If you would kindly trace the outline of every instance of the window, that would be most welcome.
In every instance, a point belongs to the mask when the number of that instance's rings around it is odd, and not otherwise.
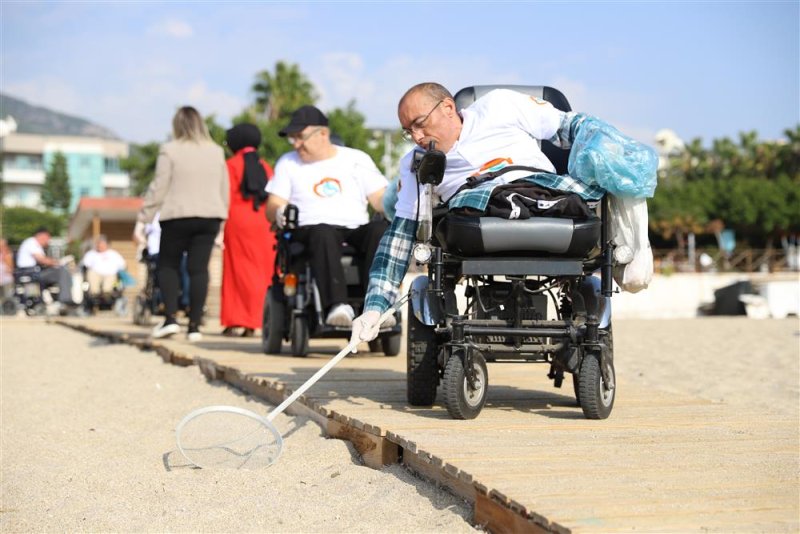
[[[3,157],[3,168],[7,169],[28,170],[43,170],[43,160],[42,155],[37,154],[6,153]]]
[[[120,162],[118,158],[105,158],[104,163],[105,173],[121,173]]]

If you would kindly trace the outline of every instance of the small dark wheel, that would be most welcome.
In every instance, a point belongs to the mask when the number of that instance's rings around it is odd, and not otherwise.
[[[291,338],[291,347],[292,355],[298,357],[303,357],[307,356],[308,350],[308,343],[309,339],[308,324],[306,318],[302,316],[294,317]]]
[[[393,357],[399,354],[402,342],[401,333],[394,334],[387,334],[380,337],[382,351],[388,357]]]
[[[262,319],[262,348],[265,354],[280,354],[282,341],[284,330],[286,308],[284,300],[278,297],[277,292],[281,289],[277,287],[270,287],[267,291],[264,304]]]
[[[584,356],[578,377],[580,404],[586,419],[606,419],[612,411],[615,398],[615,373],[612,358],[606,358],[605,363],[608,382],[603,378],[599,354],[595,353],[589,353]]]
[[[458,352],[454,352],[449,358],[445,367],[443,379],[443,402],[449,413],[454,419],[473,419],[480,413],[486,401],[488,388],[488,373],[484,357],[476,351],[472,357],[472,366],[474,374],[474,386],[470,385],[466,375],[462,359]]]
[[[437,388],[439,383],[439,371],[437,361],[438,350],[434,327],[423,324],[414,316],[409,306],[409,313],[406,344],[407,360],[407,400],[411,406],[432,406],[436,399]]]
[[[382,350],[382,346],[380,338],[375,339],[368,342],[369,350],[371,353],[375,353],[383,351]]]

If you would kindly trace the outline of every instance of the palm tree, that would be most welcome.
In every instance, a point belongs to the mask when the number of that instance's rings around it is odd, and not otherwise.
[[[286,119],[294,110],[304,105],[313,104],[318,97],[313,85],[299,69],[298,64],[287,64],[279,60],[276,64],[274,74],[266,70],[257,73],[256,80],[251,89],[255,96],[255,111],[262,116],[269,122]]]

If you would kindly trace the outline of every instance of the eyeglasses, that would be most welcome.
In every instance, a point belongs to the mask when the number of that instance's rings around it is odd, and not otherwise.
[[[402,132],[404,138],[408,140],[412,140],[414,132],[419,131],[423,128],[425,123],[431,115],[438,107],[444,100],[439,100],[436,104],[431,110],[430,112],[423,117],[415,120],[410,124],[408,128],[403,128]]]
[[[322,127],[316,127],[307,133],[302,135],[297,135],[287,136],[287,140],[290,144],[294,145],[297,141],[304,142],[322,129]]]

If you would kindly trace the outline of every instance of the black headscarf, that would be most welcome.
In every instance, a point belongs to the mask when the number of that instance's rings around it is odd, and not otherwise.
[[[266,201],[268,194],[265,189],[267,184],[267,175],[260,161],[257,150],[262,141],[261,133],[257,126],[247,123],[241,123],[226,131],[226,144],[236,153],[247,147],[252,147],[256,150],[244,153],[244,170],[241,182],[241,192],[244,199],[253,198],[253,209],[257,211],[262,203]]]

